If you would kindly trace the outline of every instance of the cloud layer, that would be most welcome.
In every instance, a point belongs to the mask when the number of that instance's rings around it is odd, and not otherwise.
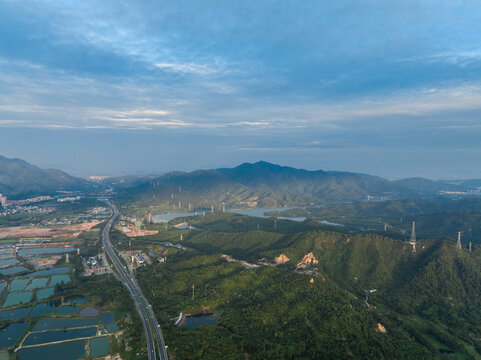
[[[131,140],[133,151],[145,139],[140,135],[149,132],[165,142],[177,136],[186,141],[171,146],[186,154],[185,142],[201,147],[206,140],[210,145],[203,155],[215,159],[205,165],[229,165],[233,162],[269,157],[270,161],[283,162],[295,153],[302,154],[289,160],[292,165],[363,170],[392,176],[412,175],[416,159],[420,159],[419,168],[427,161],[434,165],[424,176],[451,176],[446,154],[475,154],[481,146],[481,51],[478,35],[481,31],[481,4],[476,1],[413,1],[390,2],[345,0],[333,2],[303,1],[108,1],[0,1],[0,144],[0,153],[22,155],[42,164],[41,156],[50,154],[59,144],[52,143],[40,149],[34,131],[82,131],[85,138],[100,135],[111,140],[122,134]],[[66,148],[59,165],[64,165],[82,147],[82,142],[73,140]],[[367,160],[378,157],[380,163],[386,163],[399,151],[406,156],[397,159],[399,167],[371,166]],[[186,168],[195,168],[197,164],[179,156]],[[146,160],[136,171],[147,171],[153,165]],[[69,166],[73,171],[84,172],[90,170],[79,163],[79,167]],[[353,162],[352,157],[365,152],[365,161]],[[460,176],[476,176],[477,172],[457,170]],[[113,141],[109,161],[115,159],[117,147]],[[167,163],[155,165],[155,171],[173,167]],[[464,167],[472,166],[472,156],[463,155],[466,160]],[[326,161],[325,157],[334,155],[337,162]],[[23,141],[13,143],[12,136]],[[152,144],[154,152],[161,145]]]

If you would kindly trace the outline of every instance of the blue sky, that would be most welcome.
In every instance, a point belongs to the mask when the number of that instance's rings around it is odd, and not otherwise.
[[[0,155],[18,157],[43,167],[57,167],[76,174],[110,174],[145,173],[229,166],[261,160],[310,169],[345,170],[370,173],[392,178],[419,176],[434,178],[481,178],[481,3],[477,1],[295,1],[57,1],[0,1]]]

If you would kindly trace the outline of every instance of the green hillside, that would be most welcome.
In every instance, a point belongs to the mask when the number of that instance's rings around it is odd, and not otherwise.
[[[93,187],[90,183],[85,180],[71,176],[64,172],[53,169],[43,169],[39,168],[19,159],[10,159],[0,156],[0,192],[10,198],[22,197],[48,193],[60,190],[77,190]]]

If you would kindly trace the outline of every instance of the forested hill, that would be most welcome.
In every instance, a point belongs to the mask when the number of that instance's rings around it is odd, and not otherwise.
[[[139,282],[151,295],[149,301],[161,322],[168,342],[176,346],[176,357],[194,359],[216,359],[224,352],[232,358],[273,359],[372,359],[476,359],[481,357],[481,316],[478,310],[481,306],[481,248],[475,247],[471,253],[465,246],[459,250],[453,241],[420,239],[415,253],[408,242],[372,234],[355,235],[324,230],[279,233],[254,230],[240,232],[239,222],[234,232],[184,230],[182,244],[191,250],[171,257],[168,262],[138,272]],[[190,312],[205,308],[212,309],[219,317],[218,326],[195,331],[174,327],[170,319],[180,312]],[[152,227],[161,231],[156,237],[177,241],[179,235],[153,223]],[[203,227],[202,222],[213,225],[213,218],[200,217],[196,226]],[[196,300],[191,299],[190,284],[195,284]],[[251,267],[243,265],[239,260],[246,261]]]
[[[51,169],[42,169],[20,159],[11,159],[0,156],[0,192],[10,198],[24,197],[53,192],[60,190],[76,190],[86,188],[92,185],[88,181],[72,176],[59,170]]]
[[[200,170],[188,173],[181,172],[169,173],[162,176],[139,179],[135,182],[129,179],[129,188],[123,179],[109,180],[109,185],[114,186],[120,195],[135,200],[149,201],[153,199],[160,200],[168,200],[175,193],[179,201],[186,200],[199,203],[222,203],[249,206],[253,207],[260,206],[271,207],[279,205],[305,205],[318,202],[331,202],[361,200],[366,200],[368,196],[378,198],[400,198],[417,196],[417,192],[403,186],[375,176],[345,172],[310,171],[281,166],[265,162],[259,162],[252,164],[246,163],[234,168],[226,169]]]

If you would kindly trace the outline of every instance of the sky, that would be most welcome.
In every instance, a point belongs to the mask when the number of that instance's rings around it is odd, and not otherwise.
[[[468,0],[338,1],[221,0],[103,1],[0,0],[0,156],[21,158],[39,166],[58,168],[76,175],[112,175],[160,173],[173,170],[226,167],[262,160],[307,169],[342,170],[374,174],[393,179],[420,176],[434,179],[481,178],[481,2]]]

